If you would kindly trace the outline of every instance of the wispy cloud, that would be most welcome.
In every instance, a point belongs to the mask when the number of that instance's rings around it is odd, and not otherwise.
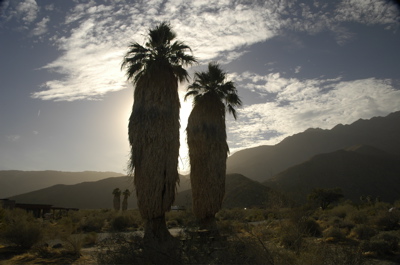
[[[32,30],[32,34],[36,36],[42,35],[42,34],[46,33],[48,29],[47,25],[50,20],[49,17],[44,17],[41,21],[37,23],[35,28]]]
[[[153,0],[151,1],[135,1],[127,3],[123,1],[108,1],[101,4],[95,1],[74,4],[71,10],[65,14],[64,25],[57,25],[61,29],[51,38],[63,54],[42,68],[61,74],[63,78],[44,82],[41,91],[33,93],[32,97],[47,100],[69,101],[83,99],[97,99],[111,91],[116,91],[126,87],[124,75],[120,70],[121,59],[129,42],[133,40],[144,43],[145,30],[160,21],[170,21],[179,38],[191,46],[202,64],[216,59],[222,63],[228,63],[239,58],[246,53],[249,46],[275,37],[287,29],[315,34],[328,30],[334,33],[339,44],[343,45],[354,37],[341,23],[351,21],[368,24],[398,25],[394,6],[384,1],[370,1],[372,5],[366,5],[364,0],[344,0],[340,2],[331,3],[312,1],[307,4],[294,1],[251,1],[240,3],[228,0],[222,1],[193,1],[173,0],[163,1]],[[39,8],[34,0],[27,0],[17,5],[18,14],[26,13],[25,22],[37,19]],[[33,33],[39,35],[45,32],[49,17],[44,17],[37,23]],[[55,6],[43,6],[49,13]]]
[[[9,142],[18,142],[20,140],[21,136],[19,135],[10,135],[6,136],[6,137]]]

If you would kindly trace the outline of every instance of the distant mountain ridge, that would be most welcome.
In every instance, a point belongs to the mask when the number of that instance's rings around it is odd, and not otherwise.
[[[361,119],[349,125],[343,125],[339,124],[330,130],[316,129],[309,129],[305,131],[286,138],[279,143],[273,146],[261,146],[242,150],[235,153],[227,159],[227,173],[239,173],[244,175],[251,179],[262,182],[268,179],[290,167],[304,162],[316,155],[335,151],[358,145],[368,145],[379,149],[387,153],[400,155],[400,111],[389,114],[385,117],[375,117],[365,121]]]
[[[225,194],[224,199],[222,205],[223,208],[238,208],[265,207],[265,205],[273,199],[279,198],[279,194],[274,191],[270,188],[265,186],[258,182],[251,180],[243,175],[237,174],[228,174],[226,177]],[[175,204],[184,206],[191,207],[192,203],[192,194],[191,190],[184,190],[186,191],[179,192],[176,197]]]
[[[92,182],[87,182],[71,185],[57,185],[43,189],[11,197],[9,198],[19,203],[49,204],[59,207],[66,207],[84,209],[109,209],[113,207],[113,197],[112,193],[113,189],[118,187],[122,190],[129,189],[133,191],[128,201],[128,208],[137,208],[137,202],[133,186],[132,178],[124,176],[122,177],[114,177]],[[269,188],[256,181],[253,181],[239,174],[227,175],[226,184],[226,195],[222,206],[228,208],[261,206],[265,204],[271,196],[277,196]],[[192,202],[191,189],[187,190],[178,190],[176,197],[175,204],[190,207]],[[187,182],[187,178],[181,175],[183,182]]]
[[[0,199],[41,189],[58,184],[67,184],[65,185],[75,184],[87,181],[95,181],[111,177],[122,176],[125,174],[113,172],[98,172],[94,171],[74,172],[52,171],[53,170],[41,171],[31,171],[9,170],[0,171]]]
[[[400,199],[400,156],[388,154],[374,147],[361,145],[363,146],[352,147],[345,150],[340,150],[329,153],[316,155],[306,162],[296,165],[287,169],[266,181],[263,184],[286,194],[294,200],[298,202],[305,202],[307,194],[309,194],[313,188],[341,188],[344,194],[345,198],[354,201],[359,201],[360,196],[372,195],[374,198],[379,197],[382,201],[393,202]]]
[[[96,181],[77,183],[79,184],[67,185],[59,184],[46,188],[15,196],[9,198],[19,203],[48,204],[59,207],[87,209],[104,209],[113,207],[113,197],[112,192],[116,187],[123,191],[126,189],[133,190],[133,183],[131,177],[123,176],[118,177],[112,177]],[[128,208],[136,208],[136,200],[134,193],[129,197],[128,204]]]

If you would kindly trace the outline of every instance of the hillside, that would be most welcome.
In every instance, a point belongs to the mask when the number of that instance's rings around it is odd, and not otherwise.
[[[91,171],[77,172],[45,171],[28,171],[8,170],[6,171],[0,171],[0,198],[4,198],[37,190],[52,186],[58,184],[63,184],[68,185],[75,184],[87,181],[96,181],[107,178],[121,176],[124,174],[113,172],[97,172]]]
[[[238,174],[228,174],[226,177],[225,196],[222,207],[225,208],[237,208],[235,207],[243,208],[248,207],[246,208],[261,206],[271,202],[271,200],[277,200],[280,195],[269,188],[263,185],[258,182],[251,180],[242,175]],[[175,205],[182,205],[187,207],[191,207],[192,201],[192,195],[191,190],[186,190],[177,194]]]
[[[303,162],[318,154],[327,153],[346,148],[347,147],[357,145],[369,145],[388,153],[400,155],[400,112],[396,112],[384,117],[376,117],[369,120],[359,120],[349,125],[337,125],[332,130],[310,129],[286,138],[281,142],[273,146],[262,146],[243,150],[237,152],[228,158],[227,165],[227,173],[240,173],[250,178],[261,182],[266,180],[286,169],[292,166]]]
[[[122,177],[114,177],[92,182],[87,182],[71,185],[67,185],[59,184],[54,186],[39,190],[11,197],[9,198],[19,203],[50,204],[59,207],[66,207],[86,209],[112,208],[113,197],[112,192],[114,188],[119,188],[122,190],[129,189],[132,191],[133,187],[131,178],[124,176]],[[136,200],[133,193],[128,200],[128,208],[136,208]]]
[[[263,183],[267,186],[282,192],[288,195],[296,201],[305,203],[307,194],[309,194],[313,188],[333,188],[338,187],[342,188],[345,198],[358,201],[361,195],[371,195],[375,197],[379,196],[384,201],[391,202],[400,199],[400,156],[389,155],[378,149],[370,146],[357,146],[329,153],[318,155],[303,163],[289,168]]]
[[[122,190],[129,189],[133,191],[132,178],[124,176],[125,177],[114,177],[92,182],[87,182],[71,185],[57,185],[43,189],[11,197],[10,199],[15,200],[19,203],[26,203],[49,204],[60,207],[66,207],[86,209],[112,208],[112,190],[117,187]],[[226,187],[226,197],[222,206],[227,208],[260,206],[266,203],[269,199],[276,198],[277,194],[271,191],[271,189],[257,182],[251,180],[239,174],[232,174],[227,176]],[[191,194],[191,190],[182,190],[183,187],[187,187],[190,182],[185,176],[181,176],[181,182],[182,186],[178,189],[175,204],[190,207],[192,199]],[[129,208],[138,208],[134,191],[128,201]]]

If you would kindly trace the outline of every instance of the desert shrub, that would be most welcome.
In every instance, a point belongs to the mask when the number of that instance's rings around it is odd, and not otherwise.
[[[377,234],[376,230],[369,226],[362,224],[358,225],[356,225],[351,231],[350,235],[360,240],[368,240],[372,237]]]
[[[390,232],[381,232],[373,237],[368,241],[362,242],[361,246],[364,251],[368,251],[375,252],[379,255],[382,255],[391,254],[399,250],[399,238],[397,234]]]
[[[192,213],[187,211],[171,211],[166,214],[166,218],[167,224],[168,224],[172,227],[184,226],[185,227],[195,226],[196,222],[196,219]]]
[[[397,234],[390,232],[381,232],[373,237],[368,241],[364,241],[361,243],[361,247],[363,251],[376,253],[378,255],[383,255],[392,254],[397,251],[399,250],[399,238]]]
[[[69,253],[74,255],[76,256],[80,256],[81,254],[81,250],[84,244],[84,236],[79,234],[74,234],[76,235],[71,235],[65,238],[64,239],[65,243],[65,247],[68,251]]]
[[[291,264],[308,265],[318,265],[322,264],[327,265],[346,265],[350,264],[355,265],[360,265],[364,264],[364,259],[362,253],[360,249],[348,246],[333,246],[325,244],[313,244],[301,252],[296,261]]]
[[[269,212],[268,212],[263,209],[253,208],[255,209],[248,209],[244,210],[244,220],[248,222],[254,222],[263,221],[267,219],[268,217]]]
[[[43,236],[43,230],[41,225],[32,215],[21,209],[15,209],[13,210],[6,210],[4,216],[4,223],[0,234],[0,238],[2,238],[5,243],[11,244],[26,249],[30,248],[41,240]]]
[[[391,230],[395,230],[399,228],[400,217],[400,213],[396,212],[390,212],[387,210],[383,210],[378,213],[375,217],[373,221],[374,224],[381,230],[389,231]]]
[[[217,220],[229,220],[244,221],[245,219],[245,213],[243,209],[235,208],[233,209],[223,209],[219,211],[216,215]]]
[[[103,216],[90,215],[82,218],[79,223],[78,231],[85,232],[101,232],[102,229],[105,223],[105,220]]]
[[[297,223],[298,229],[305,235],[310,236],[317,237],[322,235],[321,227],[320,226],[314,219],[310,218],[304,218]]]
[[[330,227],[323,231],[323,237],[328,241],[340,241],[344,239],[345,237],[345,236],[341,230],[337,227]]]
[[[91,232],[85,235],[83,241],[84,239],[84,245],[87,246],[93,246],[97,243],[98,239],[98,234],[95,232]]]
[[[367,215],[366,211],[358,210],[356,210],[352,212],[347,216],[347,220],[348,219],[356,224],[365,224],[368,220],[368,213]]]
[[[143,241],[141,237],[135,236],[128,238],[118,233],[116,233],[102,241],[98,245],[98,249],[96,257],[98,264],[152,264],[147,260],[145,258],[143,248]]]
[[[299,230],[298,226],[295,225],[291,223],[287,223],[282,225],[279,234],[279,241],[282,246],[288,249],[293,250],[297,252],[300,250],[303,244],[304,240],[304,234]]]
[[[119,215],[114,218],[111,222],[112,229],[115,231],[126,231],[129,227],[138,228],[138,225],[134,222],[133,218],[129,215],[128,215],[122,214],[124,215]]]
[[[343,219],[350,214],[356,211],[356,210],[353,206],[348,204],[343,204],[345,205],[340,205],[335,207],[330,210],[329,209],[329,214],[333,216],[336,216]]]

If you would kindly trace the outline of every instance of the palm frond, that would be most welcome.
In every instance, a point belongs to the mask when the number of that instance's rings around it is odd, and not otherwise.
[[[188,92],[187,92],[184,98],[184,100],[185,102],[187,98],[192,96],[194,97],[198,95],[200,93],[196,90],[192,90]]]

